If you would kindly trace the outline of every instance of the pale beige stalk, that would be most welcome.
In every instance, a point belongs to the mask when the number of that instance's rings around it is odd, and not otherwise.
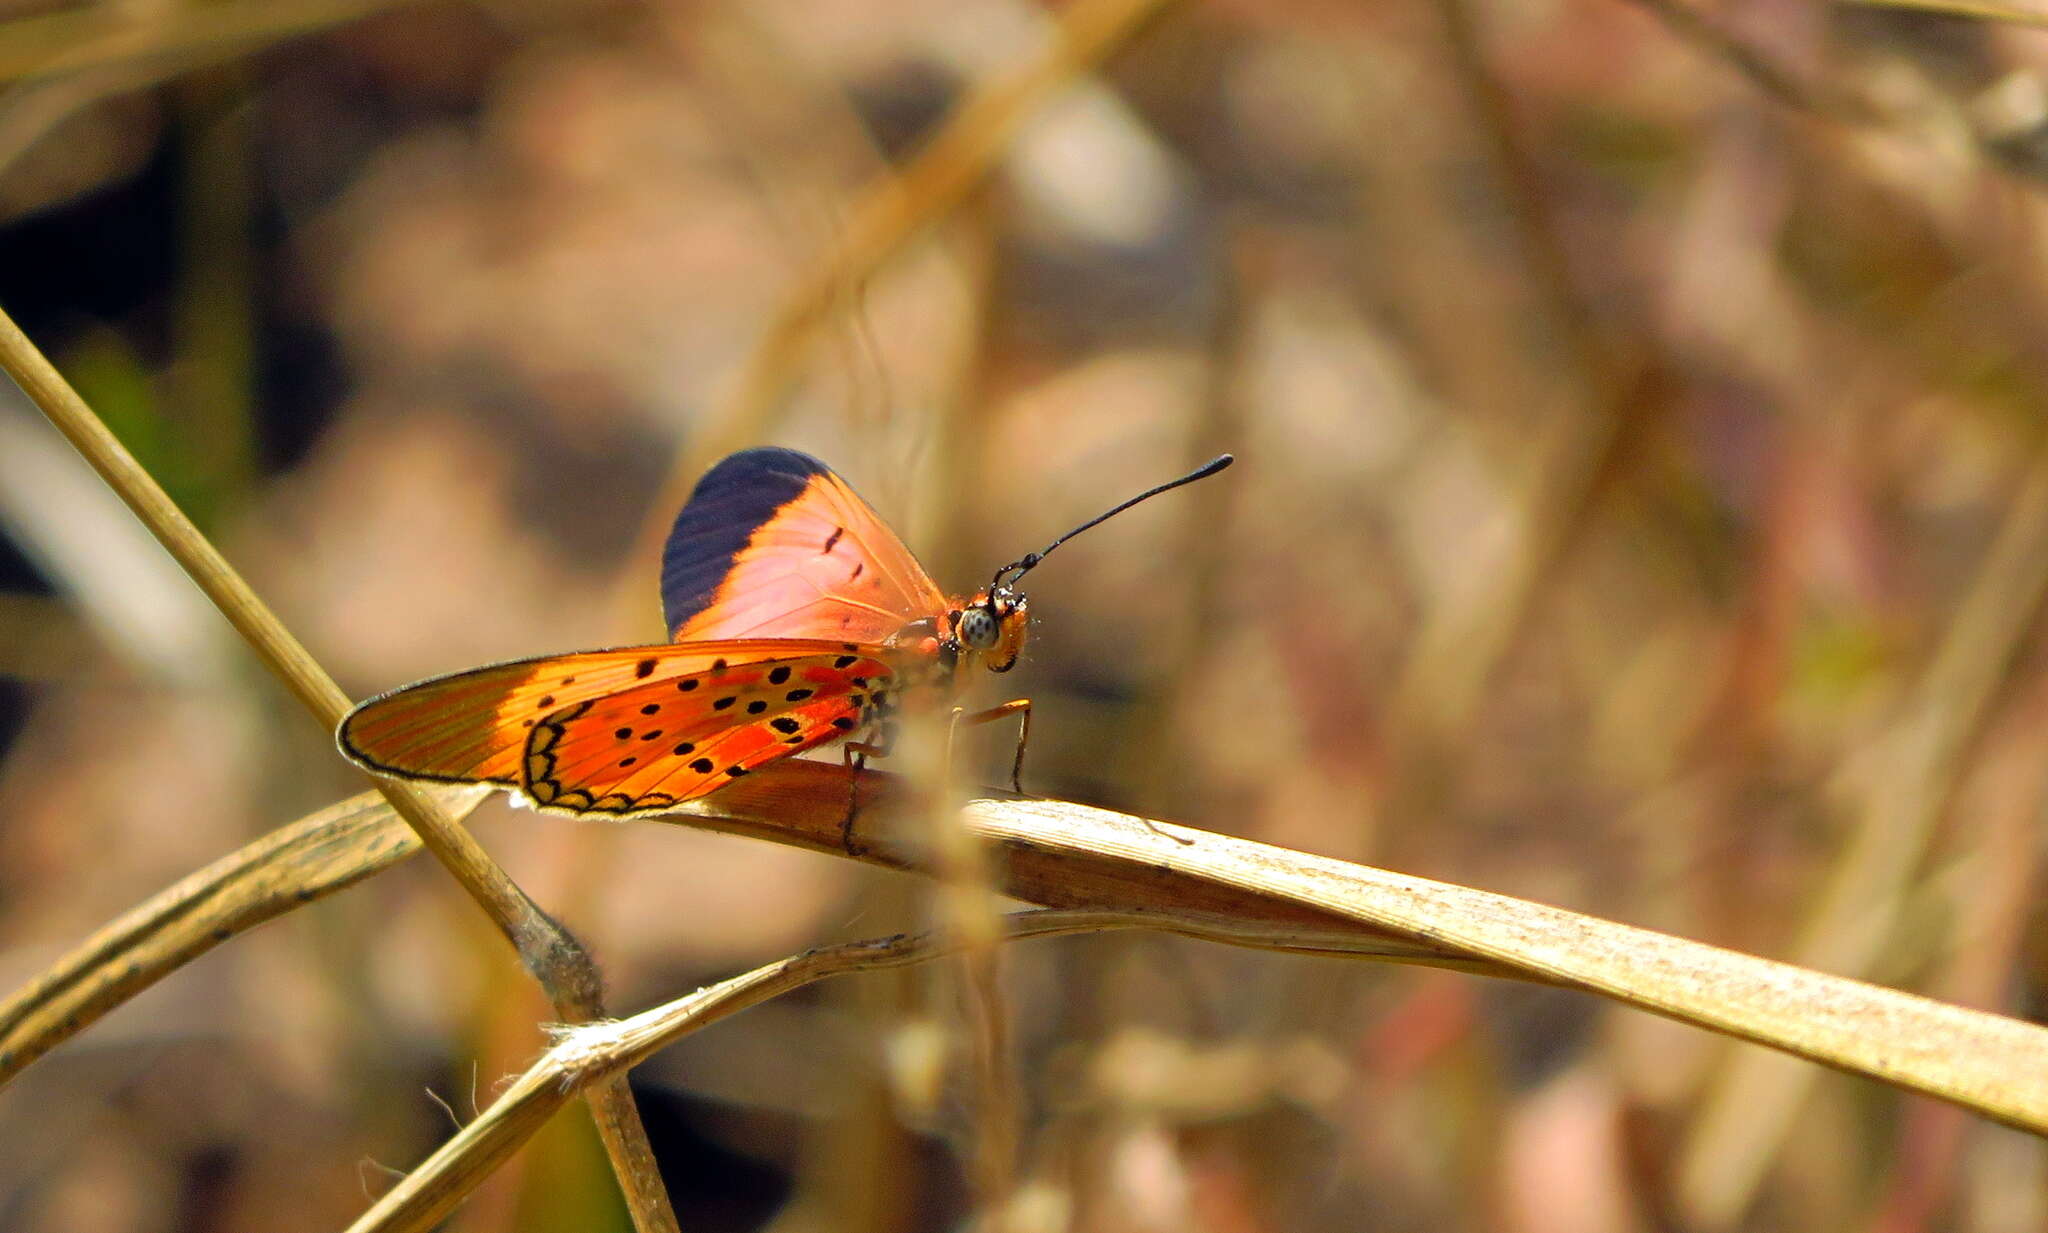
[[[0,311],[0,365],[152,532],[270,669],[326,730],[331,731],[351,706],[349,698],[113,435],[10,318]],[[572,936],[539,909],[428,791],[411,784],[382,779],[377,789],[513,944],[529,971],[543,984],[564,1020],[602,1018],[602,985],[593,963]],[[621,1082],[592,1092],[593,1113],[640,1233],[673,1230],[677,1227],[630,1093]]]

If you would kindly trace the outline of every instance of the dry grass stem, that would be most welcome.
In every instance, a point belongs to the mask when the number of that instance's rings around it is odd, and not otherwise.
[[[561,1106],[589,1084],[621,1072],[683,1036],[793,990],[833,976],[903,967],[957,951],[959,943],[929,935],[899,935],[817,949],[763,966],[626,1019],[565,1028],[557,1044],[517,1078],[489,1108],[423,1162],[350,1227],[350,1233],[406,1233],[431,1227],[540,1129]],[[1009,922],[1004,937],[1011,940],[1161,924],[1151,919],[1098,912],[1028,913]]]
[[[0,21],[0,366],[57,429],[0,413],[0,844],[9,981],[0,998],[0,1208],[23,1233],[104,1233],[136,1211],[185,1227],[813,1226],[838,1230],[1186,1228],[1281,1212],[1290,1230],[1348,1229],[1391,1199],[1412,1225],[2048,1228],[2048,977],[2037,957],[2048,650],[2048,85],[2024,31],[2048,25],[2048,0],[1847,0],[1819,8],[1654,0],[1528,13],[1471,1],[1198,9],[1161,0],[1007,0],[928,13],[805,6],[424,5],[405,0],[29,0]],[[499,658],[657,639],[653,611],[710,603],[766,635],[929,606],[919,570],[943,592],[1185,462],[1229,451],[1241,468],[1109,525],[1031,579],[1033,624],[1019,673],[892,686],[975,707],[1033,696],[1026,799],[1006,789],[1016,719],[952,733],[903,720],[857,780],[833,750],[797,752],[836,697],[644,696],[588,728],[575,773],[635,790],[734,743],[733,783],[656,821],[773,846],[504,811],[485,787],[354,780],[330,744],[350,689]],[[836,467],[916,556],[774,483],[716,511],[696,570],[654,577],[678,505],[722,453],[766,444],[807,450]],[[331,899],[426,849],[485,912],[350,943]],[[441,920],[451,887],[424,868],[359,890],[401,921]],[[665,1195],[670,1148],[704,1131],[745,1156]],[[455,758],[481,730],[422,719],[405,740]],[[642,1121],[627,1079],[687,1093]],[[774,558],[796,574],[759,587],[730,564]],[[1019,952],[1012,939],[1122,931]]]
[[[955,823],[955,807],[966,799],[958,789],[957,729],[946,734],[942,757],[930,742],[908,741],[904,753],[927,755],[910,763],[903,782],[927,786],[915,810],[921,851],[926,853],[933,882],[925,915],[956,956],[930,988],[939,995],[926,1010],[934,1021],[959,1023],[973,1082],[973,1135],[969,1174],[977,1208],[984,1213],[1003,1212],[1013,1195],[1021,1121],[1019,1089],[1008,1032],[1009,1009],[1002,991],[1003,912],[993,888],[990,858],[979,836]]]
[[[1117,927],[1147,927],[1259,948],[1435,963],[1572,987],[1938,1097],[2023,1128],[2048,1132],[2048,1029],[1503,896],[1062,802],[981,800],[961,815],[969,830],[1005,857],[997,881],[1007,890],[1065,910],[1012,922],[1009,938]],[[354,1227],[361,1232],[425,1228],[530,1136],[577,1086],[628,1067],[683,1034],[822,977],[922,961],[958,943],[899,937],[815,951],[764,967],[624,1021],[574,1029],[489,1110],[425,1162]],[[836,844],[844,784],[836,767],[786,762],[722,794],[722,802],[680,820],[829,851]],[[865,858],[917,869],[924,859],[874,829],[872,803],[854,849]],[[870,774],[884,791],[899,792],[896,780]]]
[[[2048,1132],[2048,1029],[1516,899],[1187,828],[1056,801],[980,800],[960,815],[968,830],[998,856],[994,883],[1007,893],[1049,906],[1092,913],[1096,928],[1107,918],[1260,948],[1424,964],[1575,988],[1937,1097],[2022,1128]],[[785,961],[618,1026],[605,1025],[515,1084],[509,1095],[364,1219],[363,1228],[414,1228],[439,1216],[568,1097],[555,1080],[572,1070],[602,1088],[623,1085],[615,1072],[676,1035],[823,974],[919,959],[900,939]],[[221,907],[236,900],[289,910],[309,877],[333,887],[363,873],[352,861],[390,862],[406,854],[402,846],[372,847],[348,835],[397,836],[357,799],[295,828],[306,851],[319,824],[337,827],[334,866],[294,858],[263,868],[260,849],[225,861],[176,890],[188,910],[142,912],[104,933],[67,983],[84,985],[117,971],[153,931],[170,947],[215,919],[243,929],[261,914]],[[673,821],[842,855],[846,781],[836,765],[798,761],[776,764]],[[930,854],[898,827],[881,825],[905,799],[900,779],[867,771],[851,852],[876,864],[929,871]],[[104,996],[115,1001],[133,990],[121,985]]]
[[[334,729],[350,705],[348,697],[113,435],[9,317],[0,312],[0,365],[159,540],[264,662],[327,731]],[[567,1021],[603,1018],[601,980],[580,945],[531,901],[431,793],[408,783],[381,780],[378,790],[507,937]],[[641,1233],[676,1227],[630,1093],[621,1084],[595,1090],[591,1108]]]
[[[342,889],[410,857],[420,848],[416,836],[377,793],[364,793],[278,829],[171,886],[110,923],[0,1004],[0,1086],[38,1057],[192,959],[256,925]],[[819,832],[807,827],[780,828],[773,810],[785,795],[771,790],[768,804],[729,792],[689,820],[695,823],[806,847],[818,847]],[[823,817],[830,805],[815,793],[833,793],[843,809],[846,788],[836,769],[806,763],[761,771],[764,784],[795,776],[788,795],[805,803],[806,817]],[[1470,964],[1436,948],[1383,938],[1364,951],[1365,940],[1351,939],[1349,949],[1387,960],[1437,963],[1495,975],[1510,975],[1488,964]],[[479,800],[475,789],[440,789],[444,808],[464,816]],[[1072,886],[1097,898],[1113,900],[1116,886],[1077,873]],[[878,849],[861,857],[892,868],[903,867],[894,855]],[[866,775],[878,785],[895,780],[871,770]]]

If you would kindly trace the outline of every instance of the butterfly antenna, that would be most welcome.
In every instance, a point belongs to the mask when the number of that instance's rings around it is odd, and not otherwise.
[[[1005,585],[1005,575],[1010,575],[1006,582],[1013,583],[1034,568],[1063,543],[1107,520],[1155,496],[1215,474],[1229,467],[1234,461],[1234,455],[1224,453],[1185,475],[1142,492],[1060,536],[1044,549],[1030,553],[997,571],[992,585]]]

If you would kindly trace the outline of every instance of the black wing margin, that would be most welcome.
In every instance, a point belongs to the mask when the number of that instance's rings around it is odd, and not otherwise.
[[[805,489],[814,476],[832,474],[824,462],[798,451],[774,446],[739,451],[721,460],[702,477],[674,523],[663,553],[661,588],[665,625],[672,635],[711,604],[738,555],[758,529]]]

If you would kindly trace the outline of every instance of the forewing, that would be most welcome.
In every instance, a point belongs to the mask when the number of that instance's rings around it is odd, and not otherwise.
[[[673,527],[664,554],[662,588],[666,624],[675,640],[787,637],[883,643],[911,621],[943,614],[947,601],[903,543],[847,483],[818,460],[792,450],[763,447],[730,455],[705,474]]]
[[[845,643],[808,640],[747,640],[650,646],[586,652],[501,663],[417,683],[363,702],[343,720],[336,735],[342,752],[369,770],[411,778],[521,786],[523,757],[528,736],[541,719],[575,705],[638,688],[675,687],[674,681],[709,674],[719,662],[733,664],[773,657],[819,657],[830,663],[846,656]]]
[[[769,762],[852,733],[902,682],[893,652],[845,646],[830,653],[768,656],[666,681],[646,684],[569,706],[542,717],[529,734],[525,748],[523,793],[539,808],[572,813],[654,814],[713,791]]]

